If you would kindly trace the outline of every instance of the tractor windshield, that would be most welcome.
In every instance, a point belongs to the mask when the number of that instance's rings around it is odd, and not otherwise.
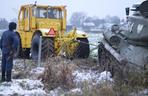
[[[46,8],[38,7],[37,6],[36,11],[35,13],[37,14],[33,14],[38,18],[44,18],[55,19],[59,19],[63,18],[62,13],[62,11],[60,9],[56,8]]]

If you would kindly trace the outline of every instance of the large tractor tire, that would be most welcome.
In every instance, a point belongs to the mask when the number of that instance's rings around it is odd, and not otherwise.
[[[21,58],[21,52],[22,48],[21,45],[21,41],[20,37],[18,33],[16,33],[16,38],[18,39],[18,43],[17,48],[15,54],[16,58]]]
[[[29,59],[30,57],[30,49],[29,48],[23,49],[22,48],[21,39],[18,33],[16,33],[16,37],[18,40],[18,44],[17,49],[15,53],[16,58]]]
[[[79,41],[79,44],[76,49],[74,53],[74,57],[77,58],[88,58],[89,56],[90,51],[89,42],[87,38],[80,38],[76,39]]]
[[[41,51],[41,58],[42,60],[47,59],[45,58],[52,56],[50,55],[54,54],[54,38],[44,38],[43,36],[42,40]],[[31,56],[33,60],[37,60],[38,59],[39,51],[39,42],[41,34],[40,36],[40,34],[36,34],[36,36],[35,34],[32,40],[31,49]]]
[[[51,57],[55,55],[54,51],[55,53],[54,48],[54,38],[52,37],[48,38],[44,38],[42,39],[42,43],[41,56],[43,60],[49,58],[47,57]]]
[[[22,49],[21,54],[21,58],[26,59],[30,59],[30,48],[25,48],[27,49]]]

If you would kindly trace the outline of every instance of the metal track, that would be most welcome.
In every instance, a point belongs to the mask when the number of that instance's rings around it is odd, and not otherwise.
[[[98,50],[98,60],[101,68],[99,68],[103,71],[106,71],[104,70],[109,71],[110,71],[113,77],[116,76],[120,78],[125,78],[125,75],[128,71],[129,73],[129,68],[125,65],[127,64],[119,61],[118,61],[116,57],[115,58],[113,54],[112,56],[112,53],[108,51],[105,47],[103,43],[100,43]]]
[[[129,62],[118,53],[117,54],[116,50],[113,49],[107,42],[103,41],[103,42],[99,44],[98,49],[98,60],[101,68],[100,68],[102,71],[107,70],[105,71],[110,71],[112,75],[124,80],[125,79],[126,79],[127,74],[130,74],[128,73],[133,71],[137,71],[141,72],[144,71],[142,67],[136,65]]]

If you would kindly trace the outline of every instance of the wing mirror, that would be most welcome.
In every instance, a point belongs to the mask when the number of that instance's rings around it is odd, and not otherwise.
[[[125,9],[127,17],[128,15],[129,17],[130,8],[128,7],[126,8]]]

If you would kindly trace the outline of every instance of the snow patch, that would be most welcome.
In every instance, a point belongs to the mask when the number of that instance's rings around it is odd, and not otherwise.
[[[32,68],[31,73],[36,74],[42,74],[44,71],[44,67],[38,67],[33,69]]]
[[[20,95],[27,96],[35,96],[33,95],[38,96],[45,96],[46,94],[46,93],[43,89],[43,84],[38,80],[21,79],[20,79],[16,80],[11,81],[13,82],[4,82],[0,84],[0,96],[6,96],[10,95],[13,96],[11,95],[20,96]]]
[[[79,71],[81,70],[77,70],[75,71],[74,71],[73,75],[76,76],[75,81],[77,82],[90,81],[91,80],[99,77],[99,75],[94,72],[91,71],[93,70],[84,71],[86,70]]]
[[[75,71],[74,71],[73,75],[76,76],[75,81],[76,83],[85,82],[83,81],[88,81],[99,84],[103,82],[104,82],[108,81],[113,82],[113,79],[111,77],[111,73],[107,71],[104,71],[100,73],[95,72],[91,70],[85,71],[86,70],[81,71],[77,70]]]
[[[79,92],[83,91],[79,88],[74,88],[76,89],[72,89],[71,92],[77,93],[75,92]]]
[[[59,87],[55,89],[50,91],[48,95],[49,96],[63,96],[60,94],[64,93],[64,92],[61,87]]]
[[[98,83],[103,82],[109,81],[113,82],[113,79],[111,77],[111,73],[107,71],[103,71],[102,73],[101,71],[99,78],[97,80]]]
[[[77,30],[76,29],[76,33],[79,34],[83,34],[87,35],[87,33],[83,31]]]
[[[74,88],[76,89],[72,89],[71,88],[70,93],[75,93],[73,94],[77,93],[82,94],[82,92],[81,88]]]

